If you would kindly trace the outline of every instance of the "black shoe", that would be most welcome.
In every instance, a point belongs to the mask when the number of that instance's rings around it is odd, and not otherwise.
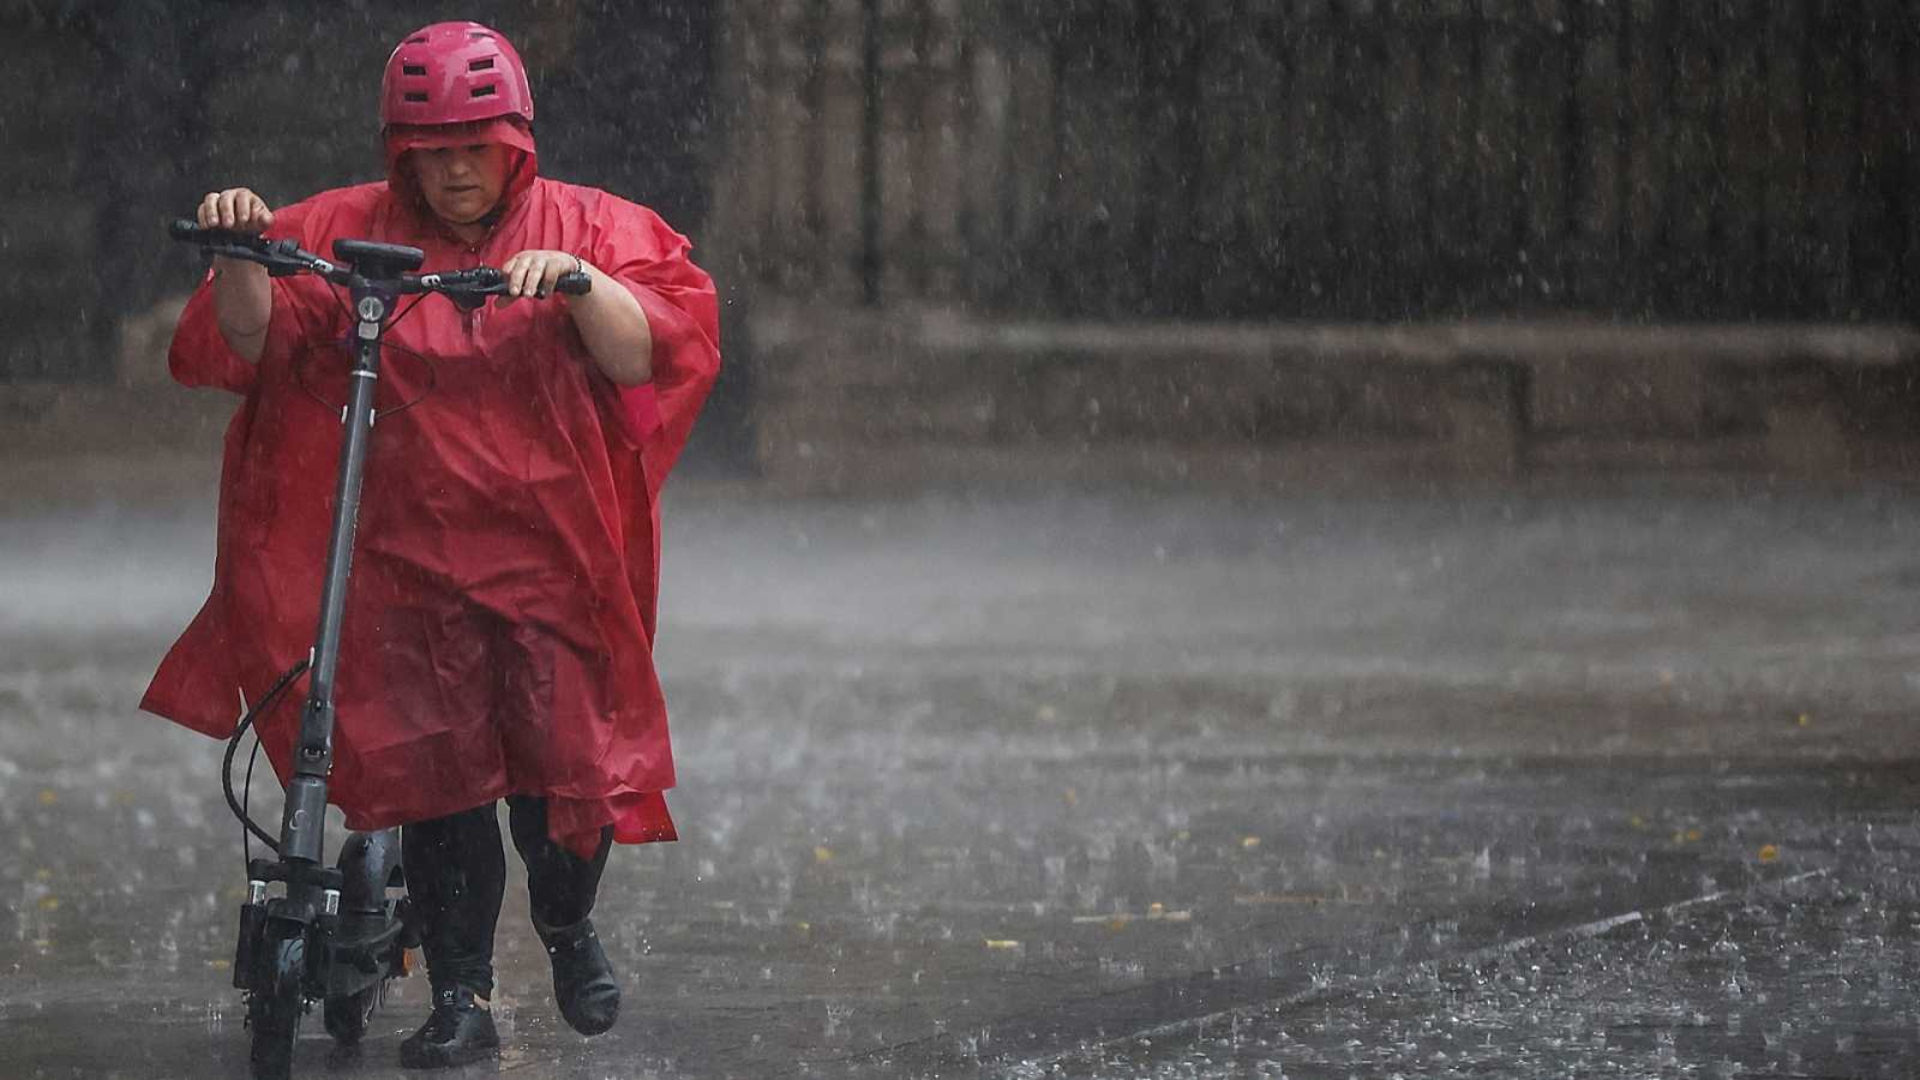
[[[434,1008],[424,1025],[400,1045],[400,1062],[403,1068],[414,1069],[449,1068],[496,1056],[500,1043],[490,1011],[477,1003],[473,992],[457,985],[434,990]]]
[[[595,1036],[608,1030],[615,1024],[620,1004],[620,990],[609,960],[589,919],[565,927],[551,928],[536,924],[536,930],[550,957],[554,980],[555,1000],[564,1019],[577,1031],[586,1036]]]

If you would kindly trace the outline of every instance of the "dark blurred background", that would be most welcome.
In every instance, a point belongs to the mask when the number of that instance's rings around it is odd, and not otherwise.
[[[532,67],[543,170],[649,203],[690,237],[724,294],[724,375],[668,494],[657,658],[672,706],[682,842],[616,855],[597,912],[634,1003],[616,1032],[582,1045],[548,1012],[548,964],[519,907],[502,920],[501,1006],[512,1077],[670,1075],[1429,1076],[1914,1075],[1920,990],[1920,500],[1903,481],[1920,470],[1920,335],[1908,321],[1920,252],[1920,20],[1909,0],[128,0],[0,0],[0,687],[0,1077],[239,1075],[246,1009],[230,983],[233,828],[213,781],[216,745],[135,712],[159,656],[208,593],[221,439],[236,399],[170,383],[163,354],[200,262],[161,228],[210,189],[245,182],[277,204],[379,174],[377,80],[393,43],[421,24],[473,17],[509,34]],[[430,988],[410,979],[357,1052],[302,1038],[301,1075],[382,1076]]]
[[[1060,478],[1308,480],[1379,471],[1362,459],[1438,461],[1474,473],[1560,468],[1902,470],[1915,395],[1907,317],[1920,247],[1919,24],[1900,0],[879,0],[286,3],[7,0],[0,8],[0,54],[13,81],[0,209],[7,314],[0,366],[24,428],[63,385],[139,382],[150,374],[166,303],[192,282],[192,255],[167,247],[158,225],[212,187],[247,182],[277,203],[378,174],[376,87],[390,44],[417,24],[463,16],[493,24],[517,43],[532,69],[544,172],[646,201],[689,236],[727,295],[728,370],[696,455],[814,488],[1019,474],[1037,446]]]
[[[106,336],[119,319],[192,282],[180,274],[195,256],[168,244],[159,224],[191,209],[206,190],[238,184],[254,186],[274,205],[285,205],[320,189],[381,178],[377,89],[387,54],[403,33],[425,22],[450,17],[444,3],[64,2],[9,2],[0,21],[0,50],[15,81],[16,106],[0,123],[8,144],[5,243],[13,255],[6,282],[14,324],[5,345],[6,371],[16,377],[98,377],[107,350],[75,348],[75,301],[84,331]],[[650,3],[643,17],[618,4],[479,2],[460,9],[503,28],[524,52],[534,79],[543,165],[547,171],[630,194],[696,231],[710,209],[706,138],[711,121],[713,25],[704,3]]]

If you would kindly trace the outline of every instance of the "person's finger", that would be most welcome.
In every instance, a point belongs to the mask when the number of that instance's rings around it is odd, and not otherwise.
[[[263,199],[249,189],[238,189],[236,200],[236,216],[241,228],[256,232],[262,231],[270,225],[272,220],[272,212]]]
[[[501,267],[502,279],[506,287],[506,291],[496,297],[496,304],[503,306],[511,304],[518,296],[514,291],[516,273],[523,261],[524,253],[519,253],[509,258]]]
[[[209,192],[203,198],[197,212],[197,222],[201,228],[212,228],[217,226],[218,218],[218,192]]]
[[[230,231],[234,226],[234,191],[230,189],[220,193],[216,198],[216,227]]]

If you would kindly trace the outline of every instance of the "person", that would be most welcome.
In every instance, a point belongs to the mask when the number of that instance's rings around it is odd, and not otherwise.
[[[510,294],[469,313],[435,296],[397,315],[388,332],[336,681],[337,719],[329,796],[356,831],[402,825],[402,857],[411,904],[419,914],[433,1009],[400,1051],[407,1068],[453,1066],[497,1054],[498,1037],[488,1009],[505,867],[496,803],[506,801],[512,840],[525,862],[534,928],[550,956],[555,1000],[566,1022],[587,1036],[608,1030],[617,1016],[621,988],[590,917],[611,845],[674,839],[663,794],[674,782],[664,700],[652,659],[660,553],[659,494],[719,368],[717,306],[712,280],[689,260],[689,243],[640,204],[538,175],[531,89],[520,57],[504,36],[475,22],[437,23],[406,36],[389,57],[380,93],[386,181],[330,190],[277,210],[246,186],[210,192],[197,210],[200,225],[294,239],[304,249],[327,254],[338,237],[421,247],[424,273],[493,264],[504,271]],[[168,359],[177,380],[241,395],[224,447],[214,579],[209,599],[157,670],[141,707],[217,738],[308,650],[318,607],[351,319],[329,284],[310,276],[271,278],[258,264],[218,258],[181,317]],[[286,694],[256,725],[281,782],[288,780],[300,694]],[[592,278],[587,295],[551,296],[559,276],[576,270]]]

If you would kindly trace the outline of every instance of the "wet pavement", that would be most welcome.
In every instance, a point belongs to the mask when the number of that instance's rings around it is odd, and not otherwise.
[[[681,843],[616,851],[597,916],[627,985],[626,1011],[613,1033],[586,1043],[559,1022],[517,889],[502,920],[496,1012],[509,1048],[493,1072],[526,1077],[1906,1075],[1920,1055],[1920,831],[1916,831],[1920,499],[1908,493],[1739,490],[1720,485],[1236,501],[1113,493],[835,502],[768,499],[743,486],[704,481],[671,493],[661,663],[674,713]],[[239,834],[218,794],[219,745],[134,711],[147,671],[204,594],[213,540],[205,461],[15,471],[20,485],[0,507],[0,837],[0,1073],[10,1077],[244,1077],[247,1037],[227,969],[240,882]],[[423,1016],[424,980],[399,981],[363,1047],[344,1053],[310,1020],[295,1075],[394,1077],[398,1042]]]

